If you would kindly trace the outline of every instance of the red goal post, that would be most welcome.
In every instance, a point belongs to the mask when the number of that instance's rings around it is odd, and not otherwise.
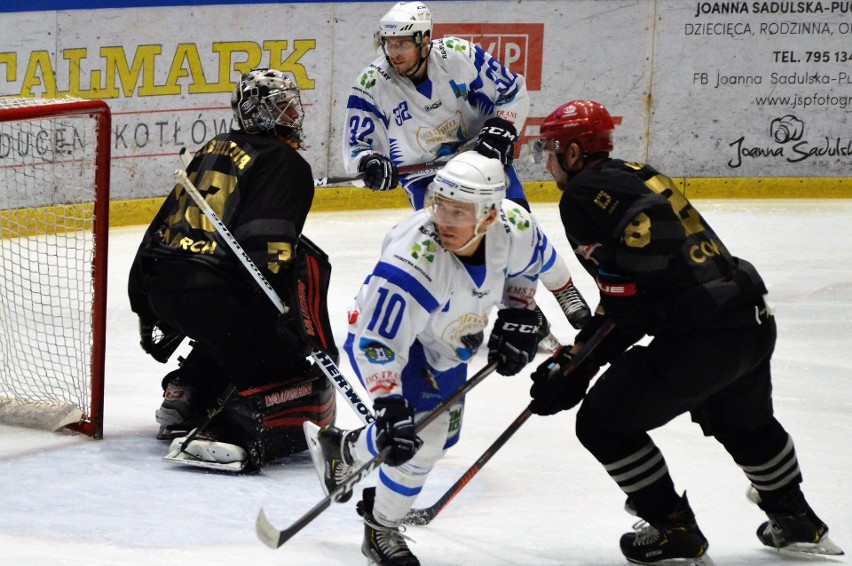
[[[57,430],[65,427],[101,439],[103,432],[103,411],[111,128],[111,113],[105,101],[72,99],[40,99],[0,96],[0,422]]]

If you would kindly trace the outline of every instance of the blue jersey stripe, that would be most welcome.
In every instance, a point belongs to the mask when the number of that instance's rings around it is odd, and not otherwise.
[[[347,102],[347,108],[350,109],[358,110],[372,114],[382,122],[386,129],[389,125],[389,119],[373,104],[360,97],[354,95],[350,95]]]
[[[379,276],[403,289],[421,305],[428,312],[432,312],[438,308],[439,304],[437,300],[415,277],[401,269],[385,262],[379,262],[373,272],[373,275]]]

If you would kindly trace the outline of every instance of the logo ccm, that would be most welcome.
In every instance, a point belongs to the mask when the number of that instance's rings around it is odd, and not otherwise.
[[[434,33],[436,38],[451,36],[459,37],[480,45],[486,51],[499,60],[514,73],[522,74],[526,80],[527,90],[532,91],[541,91],[542,73],[542,58],[544,27],[543,23],[498,24],[492,23],[447,23],[449,24],[434,24]]]

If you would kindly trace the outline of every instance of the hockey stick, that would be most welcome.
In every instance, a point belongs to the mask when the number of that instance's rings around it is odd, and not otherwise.
[[[360,187],[366,187],[363,181],[364,173],[360,172],[352,175],[334,176],[313,179],[314,187],[325,187],[335,185],[342,185]],[[448,159],[441,158],[428,162],[403,166],[397,168],[399,174],[416,174],[426,176],[436,174],[446,163]],[[189,164],[193,157],[185,147],[181,147],[179,154],[185,169]]]
[[[324,511],[343,494],[352,490],[353,486],[365,478],[383,463],[391,449],[388,445],[374,457],[359,468],[343,481],[310,510],[284,530],[278,530],[269,521],[261,507],[255,525],[257,537],[265,544],[273,549],[281,546],[311,522]],[[419,433],[482,381],[496,369],[497,365],[496,361],[487,365],[459,387],[456,391],[418,421],[415,426],[415,433]]]
[[[207,202],[187,176],[185,169],[179,169],[175,171],[175,178],[186,190],[196,204],[213,224],[216,230],[276,308],[281,315],[289,312],[289,308],[283,302],[275,290]],[[325,375],[340,392],[365,424],[375,420],[369,409],[351,385],[341,374],[335,363],[327,353],[315,348],[310,355]],[[181,160],[184,161],[185,147],[181,152]]]
[[[493,456],[529,418],[533,414],[527,407],[485,451],[465,473],[430,507],[410,510],[403,519],[404,523],[416,525],[425,525],[430,523],[472,479]],[[613,329],[614,325],[610,321],[606,321],[583,346],[564,371],[571,372],[584,361]]]

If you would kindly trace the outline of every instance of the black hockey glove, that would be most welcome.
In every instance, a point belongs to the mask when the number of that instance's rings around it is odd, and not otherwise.
[[[532,399],[529,406],[532,413],[540,415],[551,415],[572,408],[580,402],[584,397],[591,379],[596,375],[599,368],[583,364],[574,368],[572,362],[574,355],[570,353],[572,346],[561,346],[551,357],[538,366],[531,376],[533,383],[530,392]]]
[[[522,308],[506,308],[498,311],[497,318],[488,342],[488,364],[498,360],[496,371],[505,376],[515,375],[523,369],[535,355],[537,349],[539,322],[539,318],[536,311]]]
[[[156,326],[156,322],[146,320],[139,316],[139,323],[140,345],[145,353],[150,354],[152,353],[154,340],[154,330]]]
[[[179,347],[185,336],[182,332],[173,329],[158,322],[152,322],[139,316],[140,345],[145,352],[150,355],[157,361],[161,363],[166,363],[169,359],[172,353]]]
[[[380,451],[389,446],[390,451],[384,461],[388,465],[395,467],[405,463],[413,457],[422,444],[422,440],[415,434],[414,409],[402,396],[392,395],[376,399],[374,403],[376,440],[376,447]]]
[[[374,152],[364,156],[359,163],[358,171],[364,173],[363,180],[366,186],[371,189],[377,191],[387,191],[395,188],[399,183],[397,167],[391,162],[389,158],[379,153]]]
[[[490,118],[485,123],[478,136],[478,140],[475,145],[475,151],[487,157],[500,160],[504,167],[511,165],[513,160],[514,147],[514,143],[517,133],[515,126],[511,123],[501,118]]]

